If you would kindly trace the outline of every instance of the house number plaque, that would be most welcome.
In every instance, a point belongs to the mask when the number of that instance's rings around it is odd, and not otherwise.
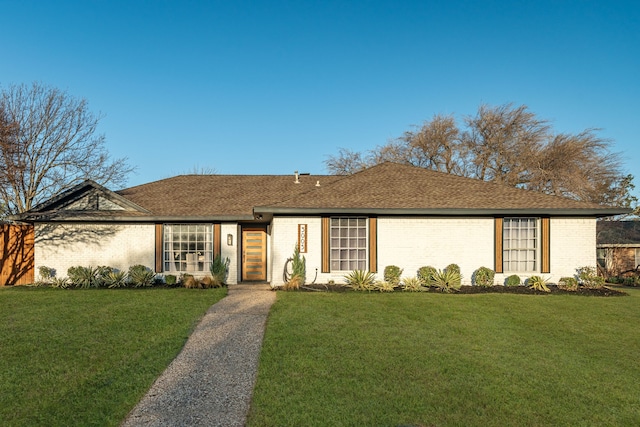
[[[307,251],[307,224],[298,224],[298,246],[300,253],[306,253]]]

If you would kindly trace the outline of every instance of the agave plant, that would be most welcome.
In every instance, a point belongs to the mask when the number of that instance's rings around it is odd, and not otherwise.
[[[434,273],[437,271],[435,267],[429,266],[425,266],[419,268],[417,276],[420,280],[423,286],[429,287],[432,286],[432,282]]]
[[[129,280],[134,287],[149,287],[153,285],[155,278],[155,273],[147,267],[143,265],[135,265],[130,267],[128,272]]]
[[[380,292],[392,292],[396,289],[395,288],[394,284],[387,281],[381,280],[383,281],[376,281],[374,284],[374,289]]]
[[[74,266],[69,268],[67,272],[68,273],[68,277],[73,286],[80,288],[84,288],[97,287],[98,283],[96,270],[91,267]]]
[[[422,283],[420,279],[416,277],[407,277],[402,279],[400,285],[403,291],[411,292],[415,292],[422,291],[423,289]]]
[[[355,270],[348,274],[344,276],[346,282],[346,286],[352,289],[360,291],[369,291],[374,289],[374,285],[376,280],[375,274],[369,271],[359,270]]]
[[[446,269],[444,270],[438,270],[433,274],[432,285],[440,290],[440,291],[448,293],[460,290],[462,278],[461,274],[454,269]]]
[[[112,271],[107,273],[103,278],[105,285],[109,288],[121,288],[127,286],[127,273],[123,271]]]
[[[531,276],[527,281],[529,288],[539,291],[550,292],[550,290],[547,286],[548,280],[545,279],[540,276]]]

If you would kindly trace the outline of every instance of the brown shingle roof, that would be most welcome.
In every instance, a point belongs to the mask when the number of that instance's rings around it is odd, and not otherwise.
[[[575,210],[604,211],[612,209],[598,205],[506,186],[429,170],[422,168],[392,163],[384,163],[338,180],[330,185],[314,188],[309,192],[271,205],[269,210],[316,208],[331,209],[355,209],[484,210]]]
[[[635,245],[640,246],[640,221],[598,221],[597,226],[597,245]]]
[[[300,175],[299,183],[295,183],[295,176],[291,175],[183,175],[117,191],[118,194],[146,209],[156,216],[184,217],[241,216],[253,216],[253,207],[261,205],[270,205],[308,191],[314,187],[318,180],[322,186],[342,178],[336,176],[316,175]]]
[[[623,213],[627,211],[534,192],[394,163],[384,163],[352,175],[344,176],[300,176],[300,184],[295,184],[293,175],[182,175],[122,190],[117,193],[159,217],[253,217],[254,207],[257,212],[303,213],[308,212],[338,212],[344,210],[368,212],[416,211],[416,213],[455,214],[523,213],[578,214],[601,216]],[[318,180],[321,186],[315,185]]]

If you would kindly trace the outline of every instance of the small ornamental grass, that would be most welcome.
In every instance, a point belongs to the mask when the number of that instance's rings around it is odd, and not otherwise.
[[[346,286],[354,290],[359,291],[369,291],[374,290],[374,286],[376,281],[375,273],[369,271],[359,270],[355,270],[344,276],[346,282]]]
[[[537,291],[550,292],[550,290],[547,286],[548,280],[543,278],[540,276],[534,275],[529,278],[526,282],[529,287],[529,288],[533,289]]]
[[[422,285],[422,283],[419,278],[415,277],[406,277],[401,280],[400,285],[402,291],[411,292],[417,292],[421,291],[425,289]]]
[[[432,285],[440,290],[440,291],[448,293],[458,291],[461,286],[461,282],[462,278],[460,273],[454,269],[446,269],[442,271],[437,270],[434,274],[432,281]]]

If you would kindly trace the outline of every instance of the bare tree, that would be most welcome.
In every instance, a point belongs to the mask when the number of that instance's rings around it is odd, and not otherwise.
[[[325,166],[330,173],[336,175],[347,175],[352,174],[364,169],[369,166],[375,164],[367,155],[344,148],[340,148],[337,156],[329,156],[325,162]]]
[[[2,133],[0,140],[0,200],[4,205],[4,215],[20,213],[29,210],[37,204],[87,179],[91,179],[103,185],[118,186],[126,183],[127,176],[132,170],[124,158],[111,159],[105,147],[105,136],[95,134],[100,117],[90,113],[86,99],[78,99],[58,89],[35,83],[30,86],[14,84],[0,94],[0,111],[8,131]]]
[[[619,155],[610,151],[611,141],[597,136],[597,129],[589,129],[577,134],[554,133],[548,121],[539,118],[524,105],[505,104],[500,106],[480,105],[476,115],[464,119],[465,129],[459,129],[453,116],[436,115],[416,130],[405,132],[402,136],[363,154],[342,148],[338,156],[330,158],[325,162],[330,173],[349,174],[375,164],[390,161],[483,180],[601,204],[635,208],[638,200],[630,193],[633,189],[633,176],[622,174]]]
[[[543,145],[549,133],[550,128],[547,122],[538,118],[524,105],[515,108],[511,103],[501,106],[493,107],[485,105],[480,106],[476,116],[464,119],[468,129],[463,133],[463,146],[471,153],[470,164],[473,169],[471,175],[481,180],[494,181],[514,186],[519,186],[528,182],[529,178],[529,168],[533,158]]]

